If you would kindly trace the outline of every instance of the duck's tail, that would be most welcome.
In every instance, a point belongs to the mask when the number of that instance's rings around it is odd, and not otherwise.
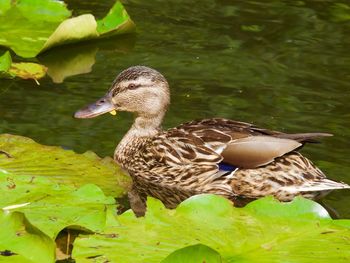
[[[295,140],[301,143],[317,143],[319,138],[325,137],[329,137],[333,136],[332,134],[328,133],[298,133],[294,134],[281,134],[276,137],[282,138]]]
[[[339,189],[350,189],[350,185],[346,184],[347,183],[333,181],[325,178],[315,181],[309,181],[304,183],[304,184],[297,186],[287,186],[282,188],[290,188],[288,189],[284,189],[289,191],[290,192],[300,193],[305,192],[318,192],[329,191]]]
[[[350,187],[347,183],[333,181],[325,178],[318,181],[314,181],[305,183],[299,186],[291,186],[281,187],[287,192],[295,196],[300,195],[306,198],[316,200],[322,199],[324,197],[333,190],[342,189],[350,189]]]

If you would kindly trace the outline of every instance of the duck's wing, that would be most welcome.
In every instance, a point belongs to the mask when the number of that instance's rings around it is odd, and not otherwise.
[[[174,128],[160,134],[148,145],[147,153],[151,154],[148,163],[152,162],[159,163],[174,167],[189,165],[193,167],[197,164],[203,167],[209,164],[211,171],[217,170],[222,166],[222,162],[241,168],[253,168],[267,164],[271,162],[277,157],[281,156],[303,145],[296,141],[292,140],[257,134],[253,136],[249,134],[238,139],[234,139],[228,134],[209,126],[208,128],[194,131],[190,130]],[[147,155],[142,157],[146,159]]]
[[[239,139],[235,140],[227,144],[226,148],[221,152],[225,162],[229,163],[238,167],[245,168],[254,168],[268,164],[274,161],[276,157],[280,157],[302,146],[302,144],[294,140],[288,139],[277,138],[270,136],[260,136],[252,136]]]
[[[222,156],[224,162],[242,168],[254,168],[265,165],[275,160],[275,159],[300,147],[306,142],[312,142],[317,138],[332,135],[325,133],[309,133],[289,134],[260,128],[252,124],[224,119],[215,118],[189,122],[179,126],[175,129],[188,134],[202,140],[206,146]]]
[[[147,171],[151,174],[153,182],[157,182],[158,185],[164,184],[172,187],[184,189],[193,189],[193,185],[206,185],[222,175],[219,171],[219,164],[224,159],[221,155],[205,145],[204,141],[198,137],[186,132],[173,129],[161,133],[148,142],[142,150],[138,152],[142,160],[147,166]]]
[[[182,124],[175,129],[186,131],[198,135],[204,139],[212,137],[209,130],[221,131],[220,132],[230,136],[232,139],[236,139],[243,138],[249,136],[264,135],[279,138],[295,140],[301,143],[311,142],[315,142],[319,138],[332,136],[333,134],[316,132],[317,133],[301,133],[289,134],[277,131],[261,128],[249,123],[243,122],[220,118],[215,118],[209,119],[196,120]]]
[[[207,146],[205,142],[199,137],[193,134],[189,133],[185,131],[175,129],[171,129],[158,135],[155,139],[154,137],[152,141],[148,146],[147,152],[151,154],[151,159],[157,160],[156,162],[164,163],[167,165],[174,166],[199,163],[204,164],[208,164],[212,165],[220,162],[223,158],[220,153],[218,153],[211,148]]]

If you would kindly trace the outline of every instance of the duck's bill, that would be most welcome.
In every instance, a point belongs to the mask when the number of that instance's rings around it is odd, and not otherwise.
[[[114,107],[114,106],[110,100],[110,96],[106,95],[94,103],[91,104],[81,109],[74,114],[75,119],[76,118],[91,118],[110,112],[112,115],[116,115],[116,111]]]

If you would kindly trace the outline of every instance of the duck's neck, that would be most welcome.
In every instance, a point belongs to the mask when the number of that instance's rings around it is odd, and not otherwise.
[[[165,113],[161,114],[153,115],[140,115],[136,117],[134,123],[118,145],[115,151],[114,155],[115,161],[116,159],[119,164],[123,165],[123,162],[133,155],[135,151],[136,151],[142,146],[143,142],[149,138],[156,136],[160,132],[161,128],[161,124]]]
[[[145,133],[147,134],[148,132],[160,129],[165,113],[158,113],[160,114],[152,115],[140,115],[136,117],[132,126],[130,130],[134,129],[140,132],[140,134]]]

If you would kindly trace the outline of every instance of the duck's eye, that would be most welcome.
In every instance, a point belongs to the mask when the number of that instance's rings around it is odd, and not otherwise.
[[[128,89],[136,89],[138,86],[136,84],[132,83],[128,85]]]

